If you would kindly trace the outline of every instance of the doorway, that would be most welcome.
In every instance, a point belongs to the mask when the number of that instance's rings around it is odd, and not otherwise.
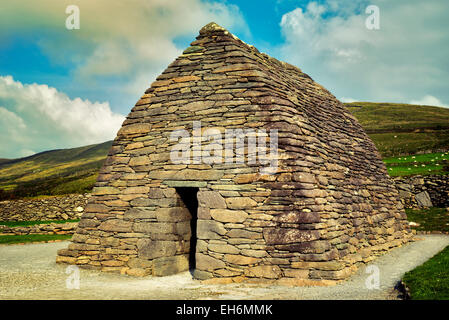
[[[190,223],[191,233],[189,253],[189,269],[192,273],[195,269],[196,263],[195,257],[196,251],[197,237],[198,201],[197,195],[199,188],[191,187],[177,187],[176,190],[182,201],[189,211],[192,217]]]

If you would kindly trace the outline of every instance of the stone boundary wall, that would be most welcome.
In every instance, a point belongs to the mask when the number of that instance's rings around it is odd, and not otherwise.
[[[79,219],[81,216],[87,203],[90,194],[79,195],[73,194],[71,195],[45,198],[41,199],[19,200],[0,201],[0,221],[24,221],[47,220],[62,220]]]
[[[449,207],[449,175],[430,175],[426,176],[417,176],[397,177],[393,179],[399,192],[399,195],[404,206],[408,208],[441,207]]]
[[[73,234],[78,224],[77,222],[72,222],[68,223],[62,223],[56,224],[58,223],[43,224],[28,226],[21,226],[11,227],[0,225],[0,235],[21,235],[42,234],[46,234],[50,235],[55,234]]]

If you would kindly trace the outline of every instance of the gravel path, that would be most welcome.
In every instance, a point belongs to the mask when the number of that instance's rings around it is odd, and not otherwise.
[[[369,265],[376,265],[379,269],[380,289],[367,289],[365,282],[369,274],[363,265],[349,280],[333,287],[289,287],[248,284],[204,285],[192,279],[189,272],[162,278],[145,277],[141,278],[102,273],[94,271],[80,270],[80,289],[66,289],[66,266],[56,265],[55,258],[58,249],[67,247],[68,242],[19,245],[0,245],[0,299],[170,299],[285,299],[397,299],[397,293],[393,289],[394,285],[405,273],[426,261],[449,244],[449,235],[420,235],[417,241],[396,249],[378,258]]]

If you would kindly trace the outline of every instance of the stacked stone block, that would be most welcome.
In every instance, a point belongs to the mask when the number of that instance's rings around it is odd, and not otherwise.
[[[71,194],[71,195],[48,197],[40,199],[25,199],[0,201],[0,221],[23,221],[46,220],[60,220],[79,219],[89,198],[90,194]]]
[[[430,206],[437,207],[449,207],[449,175],[435,175],[403,177],[398,177],[394,178],[394,181],[399,193],[401,200],[405,207],[410,208],[421,208]],[[424,202],[419,198],[425,195],[428,201]]]

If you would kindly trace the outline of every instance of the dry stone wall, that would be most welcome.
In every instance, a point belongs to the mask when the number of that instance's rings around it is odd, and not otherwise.
[[[10,221],[61,220],[79,219],[80,218],[90,196],[90,194],[86,194],[82,195],[70,195],[58,197],[49,197],[41,199],[18,200],[0,201],[0,221]]]
[[[0,224],[0,235],[20,235],[43,234],[51,235],[56,234],[73,234],[78,224],[79,223],[73,222],[66,223],[59,223],[41,224],[29,226],[19,226],[11,227]]]
[[[434,206],[435,207],[449,207],[449,175],[429,175],[425,176],[401,177],[394,178],[394,181],[396,186],[399,191],[399,195],[404,206],[410,208],[421,208]]]
[[[197,40],[157,78],[129,114],[115,140],[69,248],[58,251],[57,262],[75,264],[83,267],[132,275],[167,275],[190,269],[191,255],[195,256],[195,277],[207,282],[258,281],[274,281],[285,284],[329,284],[348,277],[360,262],[370,261],[376,255],[409,240],[411,235],[398,194],[375,147],[356,120],[335,97],[296,67],[278,61],[245,44],[218,25],[210,24],[201,30]],[[217,128],[222,134],[226,129],[239,128],[277,129],[278,133],[279,161],[275,175],[260,174],[260,164],[240,163],[203,163],[173,164],[170,159],[170,152],[176,142],[170,140],[171,132],[180,128],[193,132],[193,121],[201,121],[202,128]],[[195,190],[199,202],[196,218],[180,195],[180,188]],[[190,248],[192,235],[198,239],[195,248]]]

